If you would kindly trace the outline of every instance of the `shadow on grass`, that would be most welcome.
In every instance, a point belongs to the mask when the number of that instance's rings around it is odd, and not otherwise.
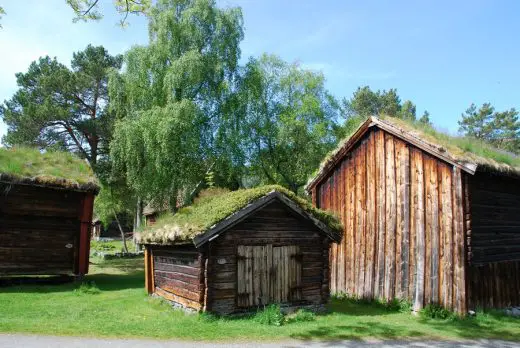
[[[342,315],[355,316],[377,316],[386,315],[400,312],[399,308],[391,308],[387,306],[383,303],[371,300],[355,299],[342,299],[332,298],[329,303],[327,307],[329,312],[337,313],[341,313]],[[328,315],[325,312],[324,315]]]
[[[362,321],[352,325],[332,325],[320,326],[301,333],[292,334],[291,338],[307,341],[316,339],[321,340],[359,340],[368,337],[382,339],[396,339],[405,337],[407,338],[424,336],[423,332],[408,329],[403,326],[390,325],[374,322],[364,322]]]
[[[127,289],[142,288],[144,289],[144,272],[135,272],[128,274],[98,274],[86,276],[83,281],[71,281],[67,283],[59,285],[42,284],[40,281],[35,284],[27,283],[23,285],[17,285],[2,287],[0,287],[0,293],[44,293],[69,292],[78,288],[83,282],[94,282],[97,288],[102,291],[115,291]]]
[[[512,331],[507,329],[508,324],[511,324],[520,326],[520,319],[506,316],[502,314],[490,312],[491,313],[482,313],[475,317],[447,320],[440,320],[425,318],[419,318],[418,321],[422,324],[441,331],[450,333],[460,338],[467,339],[475,339],[484,338],[491,339],[512,340],[519,341],[520,337],[517,330]]]
[[[36,277],[23,277],[4,279],[0,279],[0,286],[4,280],[5,285],[0,287],[0,293],[40,293],[69,292],[75,290],[85,282],[89,283],[94,282],[96,287],[102,291],[113,291],[138,288],[144,288],[144,280],[143,259],[119,259],[106,261],[94,260],[89,265],[97,267],[82,279],[76,280],[72,277],[61,276],[55,277],[50,276]]]

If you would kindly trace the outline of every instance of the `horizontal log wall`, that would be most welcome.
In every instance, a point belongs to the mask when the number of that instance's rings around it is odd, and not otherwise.
[[[198,310],[202,309],[204,298],[203,299],[204,289],[202,275],[203,270],[202,263],[202,254],[193,246],[175,246],[169,247],[147,246],[148,251],[152,256],[151,264],[153,268],[153,282],[148,282],[149,287],[153,285],[155,293],[169,300],[182,305],[182,306]]]
[[[495,307],[520,306],[520,180],[510,177],[482,172],[478,172],[469,182],[469,205],[471,219],[466,222],[470,228],[470,251],[468,257],[470,266],[468,270],[469,276],[470,304],[473,308],[482,307],[486,308]]]
[[[79,270],[79,241],[81,225],[81,217],[85,215],[83,205],[85,194],[76,192],[23,185],[10,185],[2,184],[0,188],[0,275],[31,274],[76,274]],[[90,228],[90,220],[84,224]]]
[[[237,251],[238,245],[265,245],[269,244],[275,247],[293,245],[298,246],[302,255],[301,282],[301,303],[314,304],[324,303],[328,298],[328,251],[329,241],[315,227],[292,213],[282,203],[275,202],[270,204],[223,234],[209,244],[207,272],[207,297],[206,302],[207,310],[222,314],[226,314],[243,310],[237,306]]]
[[[342,243],[331,246],[331,292],[342,292],[359,297],[391,299],[398,298],[411,300],[418,309],[429,303],[438,303],[462,313],[466,312],[465,275],[464,259],[465,255],[464,228],[464,197],[462,175],[460,171],[386,132],[376,129],[369,132],[347,155],[313,191],[317,197],[312,198],[319,207],[336,213],[345,227]]]

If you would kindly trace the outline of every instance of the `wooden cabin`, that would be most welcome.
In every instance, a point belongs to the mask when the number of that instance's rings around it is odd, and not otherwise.
[[[99,188],[87,163],[69,154],[55,152],[42,154],[38,150],[16,149],[0,149],[0,276],[27,275],[83,275],[88,273],[91,223],[94,197]]]
[[[329,244],[333,241],[339,241],[341,228],[337,219],[313,208],[311,204],[278,186],[269,186],[254,189],[234,191],[214,197],[207,197],[191,206],[183,208],[175,215],[159,219],[153,227],[139,235],[139,243],[145,245],[145,261],[146,287],[149,294],[155,294],[169,300],[175,305],[199,311],[208,311],[220,314],[227,314],[251,311],[269,304],[278,303],[283,307],[320,306],[327,302],[329,296],[328,275]]]
[[[306,185],[316,207],[337,213],[345,227],[342,242],[331,246],[331,293],[343,292],[365,298],[409,299],[417,310],[430,303],[436,303],[462,314],[478,307],[502,307],[520,304],[520,169],[463,150],[454,145],[441,142],[447,137],[431,131],[427,134],[416,127],[401,120],[371,117],[323,163],[319,173]]]

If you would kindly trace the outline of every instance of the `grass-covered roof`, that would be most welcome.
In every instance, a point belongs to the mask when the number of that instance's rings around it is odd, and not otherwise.
[[[341,223],[333,215],[313,207],[311,203],[288,190],[278,185],[270,185],[249,189],[243,189],[235,191],[230,191],[219,189],[210,189],[202,192],[193,204],[182,208],[174,214],[166,213],[159,217],[154,225],[145,229],[137,234],[138,242],[144,244],[175,244],[192,243],[193,239],[204,234],[212,229],[219,223],[224,221],[256,201],[274,192],[282,194],[311,216],[322,223],[334,233],[340,234],[342,230]]]
[[[53,151],[42,153],[36,149],[25,147],[16,147],[14,148],[0,148],[0,182],[16,183],[67,189],[72,190],[97,192],[99,189],[98,183],[88,163],[69,153]]]
[[[357,119],[358,127],[354,127],[351,133],[339,144],[337,148],[330,152],[322,162],[317,172],[312,176],[307,185],[307,190],[315,185],[339,158],[345,148],[351,146],[353,139],[365,126],[367,130],[372,123],[376,127],[379,125],[387,125],[396,130],[395,135],[404,135],[407,137],[415,139],[424,145],[425,150],[429,148],[434,150],[457,163],[474,165],[478,169],[488,170],[515,175],[520,175],[520,156],[495,148],[491,145],[481,140],[464,136],[456,136],[447,134],[436,129],[431,125],[426,124],[416,121],[411,121],[385,116],[380,117],[362,118]]]

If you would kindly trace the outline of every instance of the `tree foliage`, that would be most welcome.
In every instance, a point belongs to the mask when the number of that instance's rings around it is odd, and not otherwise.
[[[251,59],[245,68],[245,72],[240,87],[240,93],[243,104],[243,120],[245,153],[254,175],[264,182],[281,184],[296,192],[306,183],[310,174],[316,169],[323,158],[336,144],[339,128],[336,123],[340,115],[338,102],[324,88],[324,78],[322,74],[302,69],[297,64],[287,64],[276,56],[264,55],[258,59]]]
[[[0,5],[0,20],[2,19],[2,15],[5,15],[5,11]],[[1,30],[2,26],[0,23],[0,28]]]
[[[110,85],[111,106],[121,120],[117,125],[112,150],[116,171],[125,173],[128,183],[140,197],[158,200],[177,197],[180,190],[192,186],[202,179],[212,163],[216,143],[226,112],[227,99],[240,56],[239,44],[243,36],[241,11],[237,8],[219,9],[212,0],[161,0],[150,10],[149,23],[150,41],[148,45],[131,49],[125,56],[126,70],[121,74],[113,74]],[[175,207],[174,201],[170,206]]]
[[[515,153],[520,153],[520,122],[518,116],[518,112],[514,108],[501,112],[497,112],[493,106],[489,103],[484,103],[479,109],[474,103],[461,115],[462,119],[459,122],[459,131],[468,136],[484,140],[501,149]]]
[[[10,100],[4,102],[0,109],[0,116],[8,127],[8,131],[2,142],[7,145],[30,145],[45,149],[57,148],[75,153],[88,160],[95,170],[99,157],[107,157],[113,122],[113,118],[107,109],[108,97],[107,85],[109,72],[121,68],[122,56],[112,56],[102,47],[89,46],[83,51],[74,53],[70,69],[56,60],[49,57],[43,57],[31,64],[27,72],[16,74],[19,89]]]
[[[66,0],[66,2],[73,10],[76,16],[73,20],[75,22],[79,21],[98,20],[102,19],[103,15],[99,9],[99,0]],[[116,11],[121,15],[120,25],[124,27],[128,24],[127,21],[129,14],[139,15],[140,14],[148,14],[148,13],[152,5],[152,0],[113,0]]]
[[[396,89],[384,90],[373,91],[367,86],[358,88],[350,99],[343,99],[343,105],[344,111],[347,117],[358,116],[365,117],[383,115],[405,119],[414,120],[416,119],[416,108],[415,104],[408,100],[402,103]]]

